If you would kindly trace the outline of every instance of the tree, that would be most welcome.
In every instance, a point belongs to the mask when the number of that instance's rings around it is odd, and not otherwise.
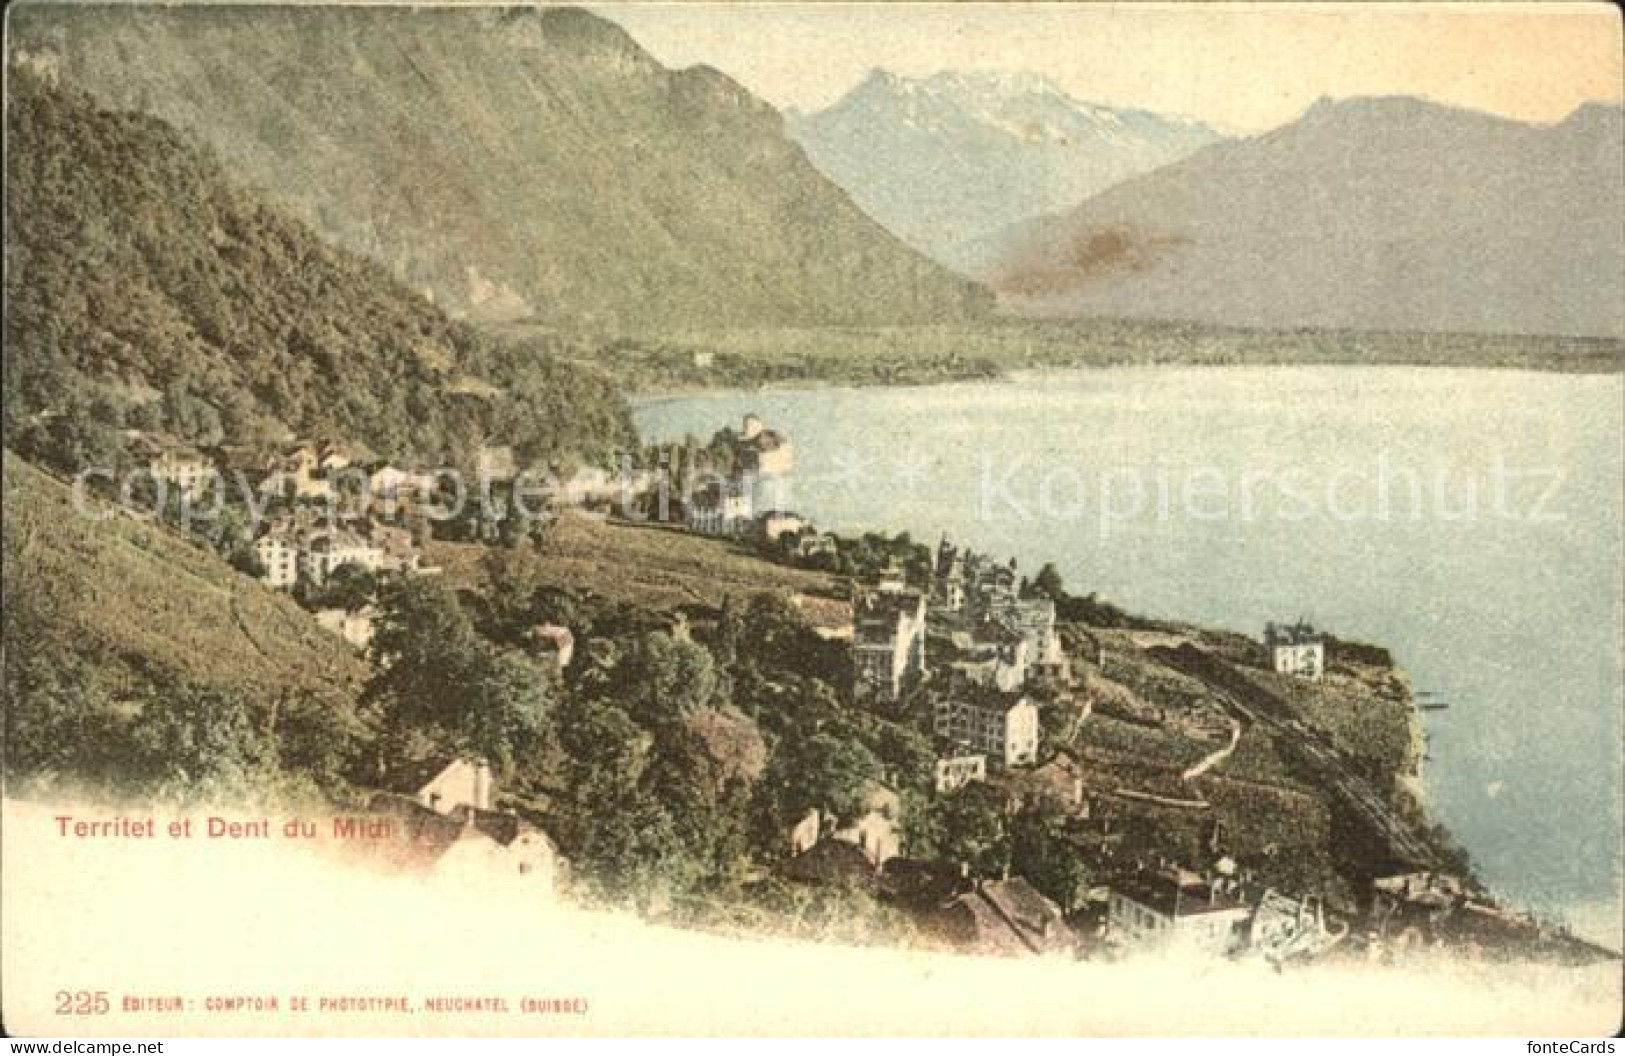
[[[927,737],[915,729],[873,716],[868,716],[873,730],[865,739],[877,756],[901,784],[922,787],[931,785],[937,755]]]
[[[567,699],[555,716],[556,735],[564,756],[565,784],[574,799],[589,809],[610,809],[634,797],[648,762],[651,739],[620,707],[585,697]]]
[[[1067,597],[1062,577],[1053,563],[1045,563],[1036,576],[1033,585],[1036,590],[1058,604]]]
[[[1011,868],[1032,883],[1035,888],[1058,904],[1064,912],[1069,912],[1085,898],[1093,880],[1092,872],[1072,846],[1059,835],[1052,822],[1035,813],[1023,813],[1014,819],[1011,826]]]
[[[834,685],[843,681],[850,671],[850,659],[843,645],[818,637],[784,595],[763,593],[752,598],[733,631],[733,646],[740,662],[756,665],[762,672],[787,678],[791,676],[816,678]],[[730,630],[725,623],[719,630],[719,637]]]
[[[109,425],[90,399],[74,392],[63,403],[51,409],[51,413],[37,418],[18,416],[18,425],[7,429],[8,441],[25,457],[41,462],[63,473],[74,474],[91,467],[113,473],[124,464],[123,446],[117,430]]]
[[[332,571],[321,586],[312,588],[307,599],[312,606],[341,608],[351,612],[358,611],[371,601],[378,588],[378,577],[370,570],[360,565],[349,563],[338,566]]]
[[[540,746],[549,705],[547,679],[535,664],[512,652],[499,652],[479,639],[456,597],[442,585],[418,577],[389,583],[381,592],[372,648],[381,668],[369,683],[364,699],[382,715],[386,734],[398,739],[414,734],[425,735],[444,749],[476,752],[506,766]]]
[[[688,855],[701,863],[708,887],[739,879],[748,858],[749,787],[737,777],[730,778],[727,763],[713,755],[704,738],[687,724],[663,724],[655,734],[652,757],[642,784],[643,796],[662,805]]]
[[[214,802],[238,797],[266,786],[275,769],[275,751],[240,696],[214,688],[187,685],[156,694],[147,701],[132,726],[132,741],[145,791],[152,796],[194,802]]]
[[[454,594],[437,580],[425,577],[410,577],[388,583],[379,593],[371,650],[374,657],[389,672],[401,672],[388,680],[397,683],[406,682],[418,674],[427,674],[444,668],[443,658],[461,656],[473,650],[477,641],[473,626]]]
[[[309,696],[299,695],[281,701],[275,709],[270,735],[275,745],[278,762],[282,770],[305,774],[318,788],[329,791],[342,787],[346,775],[350,773],[366,735],[366,728],[351,711]]]
[[[549,681],[538,665],[513,652],[496,652],[483,646],[463,674],[466,703],[451,730],[457,748],[478,754],[505,768],[540,748],[550,706]]]
[[[675,721],[715,702],[719,685],[718,673],[712,656],[704,647],[689,639],[662,632],[649,632],[637,638],[616,666],[610,678],[609,696],[645,726]]]
[[[218,411],[212,404],[180,386],[172,386],[163,395],[163,407],[168,427],[178,435],[207,441],[218,439],[221,433],[221,423]]]
[[[770,764],[767,781],[776,794],[779,819],[786,823],[792,822],[812,807],[831,813],[842,823],[854,822],[864,811],[868,786],[882,778],[882,765],[869,749],[857,741],[820,733],[807,738],[789,737],[782,741]]]
[[[536,621],[534,613],[536,596],[543,584],[540,574],[541,566],[531,554],[514,549],[489,549],[481,560],[481,571],[488,586],[484,594],[489,615],[487,633],[500,640],[517,641]]]
[[[118,776],[109,770],[127,736],[115,707],[95,685],[88,671],[78,662],[59,663],[44,650],[18,647],[17,636],[7,633],[4,668],[5,770],[10,778],[81,779],[105,778],[115,782]],[[18,613],[8,612],[8,632],[14,631]]]
[[[932,807],[929,827],[937,845],[937,854],[941,859],[965,864],[979,876],[999,875],[1010,863],[1010,839],[1005,816],[994,792],[974,784],[936,801]]]
[[[584,841],[571,858],[585,880],[605,897],[615,901],[633,901],[646,912],[666,909],[672,897],[690,891],[705,875],[704,865],[690,854],[669,814],[660,804],[644,798],[625,811],[613,811],[597,816]]]
[[[745,623],[735,607],[732,594],[724,596],[719,614],[716,631],[711,648],[718,665],[723,671],[731,673],[738,659],[740,643],[745,633]]]
[[[759,594],[751,599],[741,622],[738,646],[741,654],[767,668],[782,665],[806,630],[805,624],[784,596],[773,594]]]

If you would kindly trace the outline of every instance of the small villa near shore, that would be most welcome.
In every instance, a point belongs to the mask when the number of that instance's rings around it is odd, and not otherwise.
[[[1318,681],[1325,672],[1325,637],[1306,622],[1300,620],[1293,624],[1267,624],[1264,639],[1271,669],[1278,673]]]
[[[1253,914],[1248,904],[1232,896],[1219,877],[1203,883],[1201,878],[1173,872],[1147,872],[1115,881],[1110,888],[1106,936],[1112,944],[1122,948],[1160,950],[1171,949],[1225,956],[1239,947],[1244,938],[1243,929]]]

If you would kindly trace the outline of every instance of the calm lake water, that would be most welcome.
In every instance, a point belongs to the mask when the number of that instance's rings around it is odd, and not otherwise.
[[[725,393],[639,402],[636,418],[646,440],[704,437],[754,411],[793,439],[797,464],[786,502],[828,530],[906,530],[933,544],[940,535],[1019,560],[1027,573],[1053,560],[1073,593],[1096,592],[1134,611],[1261,634],[1265,621],[1304,617],[1335,633],[1388,646],[1411,675],[1413,686],[1450,706],[1426,715],[1431,757],[1425,773],[1432,810],[1467,847],[1496,891],[1523,904],[1561,915],[1583,932],[1617,947],[1621,931],[1622,621],[1625,379],[1451,369],[1309,368],[1106,369],[930,388]]]

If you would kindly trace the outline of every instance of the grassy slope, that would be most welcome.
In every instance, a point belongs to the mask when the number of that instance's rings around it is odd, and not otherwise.
[[[1333,867],[1331,810],[1328,797],[1282,759],[1270,734],[1256,725],[1246,726],[1234,753],[1195,782],[1180,782],[1178,772],[1218,746],[1168,729],[1151,728],[1102,715],[1098,703],[1095,714],[1079,726],[1071,746],[1084,764],[1086,784],[1097,793],[1126,788],[1178,798],[1200,797],[1212,805],[1209,812],[1117,799],[1111,806],[1125,818],[1140,818],[1153,827],[1157,848],[1176,855],[1201,854],[1208,821],[1217,821],[1227,852],[1254,861],[1267,859],[1272,883],[1305,884],[1328,878]],[[1073,648],[1075,668],[1086,677],[1086,692],[1134,700],[1178,711],[1204,701],[1223,710],[1218,690],[1190,674],[1167,667],[1148,651],[1188,642],[1236,666],[1241,673],[1282,698],[1308,726],[1321,732],[1359,764],[1399,776],[1413,773],[1415,751],[1403,674],[1371,657],[1357,658],[1335,649],[1331,674],[1322,683],[1309,683],[1263,671],[1264,654],[1258,643],[1242,636],[1170,623],[1155,631],[1127,631],[1073,624],[1063,629]],[[1097,646],[1105,648],[1105,677],[1094,665]]]
[[[753,593],[790,592],[822,599],[844,596],[844,587],[836,576],[793,569],[761,560],[728,543],[675,530],[607,523],[582,516],[566,516],[555,525],[541,553],[522,549],[513,553],[530,556],[543,582],[657,610],[696,604],[717,607],[730,595],[737,604]],[[486,571],[481,561],[488,548],[469,544],[432,543],[428,551],[429,562],[444,567],[451,583],[458,587],[486,585]],[[838,604],[816,606],[819,610],[841,608]]]
[[[362,659],[338,637],[322,629],[290,599],[267,590],[212,555],[164,529],[118,514],[100,523],[77,515],[71,488],[7,452],[4,459],[4,594],[7,617],[34,620],[33,631],[51,646],[84,657],[105,672],[110,688],[133,690],[187,679],[236,690],[250,701],[268,704],[287,692],[301,692],[342,707],[353,701],[368,670]]]

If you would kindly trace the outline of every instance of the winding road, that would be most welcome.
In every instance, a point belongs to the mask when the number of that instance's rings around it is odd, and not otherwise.
[[[1307,727],[1295,716],[1290,703],[1242,675],[1232,665],[1188,643],[1175,649],[1153,648],[1159,659],[1222,689],[1225,701],[1243,721],[1260,725],[1271,734],[1278,750],[1314,778],[1317,784],[1331,792],[1350,817],[1367,829],[1395,861],[1420,869],[1439,866],[1435,852],[1326,738]]]

